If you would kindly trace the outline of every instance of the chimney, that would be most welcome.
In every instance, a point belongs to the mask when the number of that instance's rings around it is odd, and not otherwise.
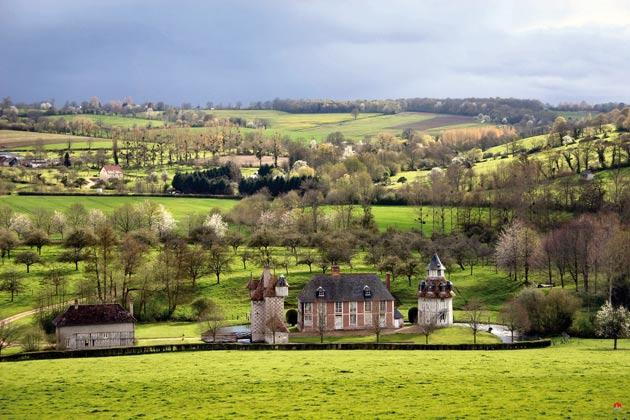
[[[78,299],[75,299],[74,302],[74,309],[77,310],[78,310],[79,302],[78,304]]]
[[[332,277],[340,277],[340,267],[336,264],[331,267],[331,273]]]
[[[129,301],[129,313],[133,316],[134,314],[133,299],[130,298]]]
[[[386,275],[386,284],[385,284],[388,291],[390,290],[391,282],[391,273],[387,272]]]

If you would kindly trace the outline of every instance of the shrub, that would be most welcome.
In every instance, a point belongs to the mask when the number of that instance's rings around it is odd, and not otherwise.
[[[298,314],[297,310],[293,309],[289,309],[286,313],[286,320],[287,324],[292,325],[292,326],[297,324],[298,320]]]
[[[44,336],[43,332],[37,327],[33,327],[25,331],[20,340],[20,343],[24,351],[28,352],[39,351],[43,340]]]
[[[588,314],[582,313],[578,313],[572,323],[570,330],[570,334],[574,336],[585,338],[592,338],[596,337],[596,332],[595,327],[592,316]]]
[[[567,331],[572,325],[574,316],[580,306],[580,300],[568,291],[561,289],[552,289],[548,294],[539,289],[530,289],[522,290],[517,297],[517,302],[524,308],[527,313],[530,325],[527,332],[531,334],[544,335],[555,335]]]
[[[414,324],[417,322],[418,314],[418,308],[414,307],[411,307],[408,311],[408,319],[410,323]]]
[[[407,182],[407,178],[403,176],[399,177],[401,178],[398,178],[397,182],[400,183],[405,183]]]

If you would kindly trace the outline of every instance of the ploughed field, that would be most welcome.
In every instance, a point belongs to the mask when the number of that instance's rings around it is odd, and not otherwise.
[[[0,416],[5,418],[104,417],[225,418],[229,417],[266,418],[524,418],[547,417],[578,418],[623,418],[628,415],[627,401],[630,384],[630,340],[623,340],[619,351],[611,351],[612,343],[607,340],[575,340],[569,344],[559,344],[547,349],[504,351],[214,351],[137,356],[2,363],[0,370]],[[621,412],[613,412],[613,404],[618,401],[625,405]]]

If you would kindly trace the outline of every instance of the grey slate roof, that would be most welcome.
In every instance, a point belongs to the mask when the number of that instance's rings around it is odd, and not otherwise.
[[[441,262],[437,253],[434,253],[427,267],[427,270],[445,270],[445,268]]]
[[[318,298],[328,301],[364,301],[364,288],[366,285],[370,288],[372,295],[371,300],[377,301],[384,300],[394,300],[394,298],[381,281],[376,274],[365,273],[367,274],[342,274],[338,277],[334,277],[330,275],[316,275],[305,285],[298,297],[299,301],[304,302],[313,302],[317,300],[316,295],[317,288],[322,287],[325,291],[325,298]]]
[[[134,317],[119,304],[91,304],[89,305],[80,305],[75,309],[74,305],[70,306],[66,311],[60,314],[53,320],[53,324],[57,327],[81,325],[107,324],[120,323],[135,323],[136,321]]]

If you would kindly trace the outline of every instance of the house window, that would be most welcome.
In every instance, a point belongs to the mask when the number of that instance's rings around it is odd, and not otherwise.
[[[325,297],[325,289],[320,286],[317,290],[316,293],[316,297],[321,298]]]
[[[335,302],[335,313],[342,313],[343,303],[344,302]]]
[[[379,303],[380,307],[379,305],[380,312],[384,312],[388,309],[386,309],[387,302],[383,300],[384,301],[380,301]]]
[[[372,302],[370,301],[365,301],[364,304],[364,312],[371,312],[372,310]]]
[[[379,319],[379,324],[381,327],[385,327],[386,325],[386,315],[384,314],[380,314]]]
[[[304,313],[307,314],[312,314],[312,304],[311,302],[307,302],[305,303],[304,304]]]
[[[350,318],[350,325],[352,325],[356,326],[357,322],[357,314],[356,316],[357,310],[357,302],[350,302],[349,304]]]
[[[313,324],[313,319],[312,314],[305,314],[304,317],[304,325],[307,326],[312,326]]]
[[[372,316],[374,316],[370,313],[366,313],[364,318],[365,322],[364,322],[366,326],[371,326],[372,324]]]

